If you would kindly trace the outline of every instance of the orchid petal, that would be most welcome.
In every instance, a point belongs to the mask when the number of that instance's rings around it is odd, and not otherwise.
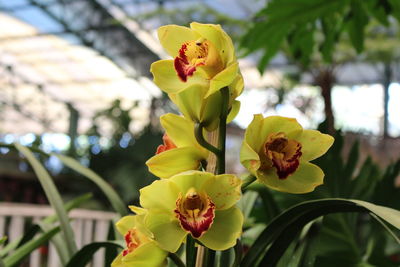
[[[145,224],[148,229],[153,233],[154,239],[162,249],[172,252],[176,252],[184,240],[187,234],[181,227],[178,220],[170,215],[171,214],[161,213],[155,210],[154,212],[150,211],[145,219]]]
[[[147,209],[152,209],[172,214],[173,216],[173,210],[175,209],[176,201],[179,195],[179,188],[173,183],[169,182],[169,180],[156,180],[151,185],[140,189],[140,202],[141,206]]]
[[[232,207],[232,208],[225,210],[216,211],[216,215],[213,223],[211,227],[204,235],[199,238],[199,241],[203,243],[207,247],[214,250],[225,250],[235,245],[242,232],[243,218],[242,212],[236,207]]]
[[[207,93],[204,97],[205,98],[215,93],[224,87],[228,86],[233,82],[236,77],[238,73],[239,67],[237,62],[231,64],[224,69],[211,79],[209,89]]]
[[[233,206],[240,199],[241,195],[241,187],[242,181],[234,175],[228,174],[223,174],[221,175],[213,176],[204,183],[203,189],[211,199],[215,205],[217,210],[224,210],[229,208]]]
[[[258,180],[271,188],[278,191],[291,193],[295,194],[299,194],[311,192],[319,185],[323,184],[323,179],[324,175],[323,171],[317,166],[313,164],[309,163],[301,162],[298,168],[295,172],[285,179],[279,179],[274,168],[268,171],[258,171],[257,174]]]
[[[201,160],[203,160],[205,155],[202,151],[194,147],[182,147],[180,148],[176,148],[162,152],[150,158],[146,163],[148,167],[150,172],[157,176],[161,178],[168,178],[178,173],[190,170],[195,170],[199,168]]]
[[[201,37],[199,34],[189,28],[181,26],[175,25],[168,25],[162,26],[158,29],[158,37],[162,46],[167,52],[171,56],[175,58],[178,54],[181,47],[183,43],[190,41],[196,40]]]
[[[224,64],[228,64],[230,62],[234,60],[234,47],[232,41],[228,35],[224,32],[220,25],[210,24],[203,24],[195,22],[191,22],[190,26],[193,30],[206,39],[212,42],[218,51],[220,51]]]
[[[228,115],[227,119],[227,123],[229,123],[236,117],[239,112],[241,104],[240,101],[234,100],[232,104],[231,109]]]
[[[334,141],[333,137],[329,135],[320,133],[319,131],[311,130],[304,130],[301,136],[296,140],[302,144],[302,160],[306,161],[310,161],[319,157],[327,152],[327,151],[332,145]]]
[[[163,91],[169,94],[171,93],[175,94],[180,92],[191,86],[195,85],[200,86],[207,86],[207,81],[201,76],[201,72],[195,72],[190,78],[190,82],[184,82],[180,80],[174,68],[173,60],[160,60],[151,64],[150,71],[154,77],[154,83]]]
[[[212,179],[215,176],[211,173],[199,171],[186,171],[188,172],[181,173],[172,177],[171,178],[172,183],[173,182],[179,187],[180,191],[186,193],[190,188],[194,188],[199,191],[203,188],[204,183],[208,180]]]
[[[151,266],[158,267],[167,266],[166,262],[167,252],[158,247],[155,242],[150,242],[140,246],[131,253],[130,253],[125,256],[122,255],[122,253],[118,255],[116,259],[112,262],[111,267],[129,267],[133,266],[138,267],[146,267]]]

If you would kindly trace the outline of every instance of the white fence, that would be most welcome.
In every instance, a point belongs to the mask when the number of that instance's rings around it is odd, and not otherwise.
[[[49,206],[45,205],[41,205],[9,203],[0,203],[0,237],[7,236],[8,242],[12,242],[22,237],[27,226],[33,222],[41,220],[43,218],[54,214],[53,209]],[[72,220],[72,224],[78,249],[85,245],[94,241],[103,241],[107,240],[107,236],[110,228],[110,225],[117,216],[116,213],[91,210],[79,209],[74,209],[68,214]],[[50,242],[47,248],[37,249],[29,256],[29,264],[23,266],[36,267],[40,267],[44,266],[55,267],[61,266],[55,247]],[[99,267],[104,266],[104,250],[99,250],[94,256],[90,266]]]

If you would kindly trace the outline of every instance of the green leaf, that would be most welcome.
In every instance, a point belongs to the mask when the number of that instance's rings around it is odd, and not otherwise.
[[[194,267],[196,264],[196,256],[198,248],[195,245],[195,241],[191,235],[189,233],[186,238],[186,265],[189,267]]]
[[[58,226],[53,228],[49,231],[44,233],[37,238],[30,241],[26,243],[22,246],[17,249],[9,256],[4,259],[4,263],[5,267],[8,267],[15,266],[23,259],[27,256],[38,247],[44,244],[51,238],[60,231],[60,226],[59,228]]]
[[[265,30],[268,34],[268,38],[259,41],[259,43],[261,43],[265,46],[263,55],[260,61],[259,62],[257,67],[260,73],[264,73],[263,72],[270,61],[276,54],[281,46],[287,33],[289,29],[288,25],[283,24],[279,27],[274,28],[276,29],[272,29],[269,31]]]
[[[64,240],[65,240],[67,253],[69,257],[72,256],[77,249],[76,244],[74,240],[74,234],[70,224],[68,216],[66,211],[63,206],[63,202],[61,197],[52,179],[40,162],[36,159],[34,155],[28,148],[21,145],[17,143],[13,144],[21,154],[23,154],[31,165],[35,173],[38,178],[50,204],[55,211],[56,214],[60,223],[60,226]]]
[[[93,197],[92,193],[86,193],[71,200],[65,203],[64,206],[65,210],[68,212],[76,208],[81,206],[81,205],[89,200]],[[57,220],[57,216],[55,215],[51,215],[49,216],[48,216],[42,220],[42,223],[50,224],[56,221]]]
[[[379,217],[388,223],[392,225],[398,229],[400,229],[400,211],[390,208],[373,204],[365,201],[357,200],[348,200],[359,205],[367,209],[371,212]]]
[[[245,219],[249,218],[251,212],[253,208],[254,204],[258,197],[258,194],[255,192],[246,191],[242,196],[240,200],[238,201],[237,205],[241,210]]]
[[[390,11],[386,8],[387,2],[386,1],[376,0],[372,0],[368,1],[364,1],[365,6],[369,13],[370,14],[382,24],[387,27],[389,26],[389,20],[388,22],[389,15],[390,14],[386,13]]]
[[[177,267],[186,267],[186,266],[182,261],[178,255],[174,253],[168,253],[168,256],[171,260]]]
[[[2,259],[0,257],[0,267],[5,267],[5,265]]]
[[[108,249],[123,248],[120,243],[114,242],[109,241],[107,242],[95,242],[87,245],[81,248],[70,260],[66,266],[67,267],[85,267],[91,260],[93,256],[99,249],[103,248]]]
[[[320,46],[320,50],[322,54],[324,61],[328,62],[332,62],[332,56],[335,47],[335,43],[338,41],[342,31],[343,23],[342,15],[333,13],[320,18],[321,26],[321,30],[323,34],[324,38]]]
[[[315,42],[314,37],[316,28],[314,22],[310,23],[306,23],[297,27],[295,31],[288,36],[289,48],[291,51],[293,57],[306,66],[308,65],[312,54],[314,50]]]
[[[0,245],[1,245],[7,240],[7,236],[4,236],[0,238]]]
[[[57,219],[57,215],[51,215],[41,220],[38,225],[34,225],[25,232],[24,236],[8,244],[0,251],[0,257],[4,257],[6,255],[11,251],[23,245],[27,242],[31,240],[42,228],[43,233],[52,229],[52,225]],[[65,249],[65,243],[64,239],[62,239],[60,235],[57,235],[52,238],[53,245],[54,244],[61,261],[64,265],[68,260],[68,256]],[[92,197],[92,193],[87,193],[72,200],[66,203],[64,206],[67,212],[79,206],[88,200]]]
[[[392,14],[400,23],[400,2],[397,0],[388,0],[389,4],[390,3],[392,10]]]
[[[252,184],[246,189],[251,190],[257,192],[261,198],[266,218],[265,222],[268,222],[277,216],[281,211],[276,202],[270,190],[265,186],[261,184]]]
[[[350,196],[352,198],[366,200],[370,199],[370,198],[373,193],[378,180],[376,177],[379,177],[379,171],[378,166],[373,163],[371,158],[367,156],[367,158],[362,166],[360,171],[358,175],[357,175],[355,179],[351,180],[351,184],[352,192]]]
[[[127,210],[126,206],[122,200],[118,195],[114,189],[103,179],[97,174],[95,172],[84,166],[74,159],[63,155],[55,154],[51,154],[57,157],[67,166],[77,172],[86,177],[97,185],[104,193],[110,202],[114,210],[122,216],[127,215]]]
[[[309,24],[312,28],[318,26],[317,20],[335,13],[341,15],[348,5],[349,0],[338,0],[334,1],[316,0],[274,0],[268,2],[267,6],[256,15],[255,22],[247,33],[243,37],[240,45],[248,54],[257,50],[262,49],[264,53],[258,65],[258,69],[262,72],[265,68],[270,60],[279,50],[282,46],[283,40],[287,39],[290,47],[292,44],[288,35],[295,35],[299,36],[298,47],[299,45],[298,53],[300,53],[303,62],[308,62],[307,55],[311,54],[312,50],[315,46],[313,43],[313,35],[312,31],[305,34],[308,36],[302,36],[304,25]]]
[[[400,193],[400,188],[395,186],[396,179],[400,173],[400,159],[396,162],[388,166],[382,178],[377,185],[375,189],[374,195],[373,202],[381,205],[390,207],[396,209],[400,209],[400,202],[398,201],[398,197]]]
[[[260,266],[273,266],[279,259],[289,245],[305,225],[320,216],[332,213],[343,212],[371,212],[400,230],[400,211],[372,204],[364,201],[340,199],[322,199],[312,201],[304,202],[287,210],[273,220],[261,234],[242,261],[242,266],[255,266],[259,261],[262,256],[266,253]],[[270,246],[267,252],[265,251]]]
[[[353,0],[351,4],[351,9],[348,20],[347,25],[347,30],[351,41],[354,47],[358,53],[361,53],[364,47],[364,30],[369,21],[369,19],[366,13],[363,3],[359,0]]]
[[[359,143],[357,140],[352,146],[349,154],[347,160],[347,162],[344,168],[344,176],[348,178],[349,180],[351,179],[353,175],[357,164],[359,159]]]

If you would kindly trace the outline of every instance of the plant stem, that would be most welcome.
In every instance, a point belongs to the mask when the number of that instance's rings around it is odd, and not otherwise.
[[[239,267],[242,259],[243,253],[242,243],[241,243],[240,239],[238,239],[236,244],[234,248],[235,254],[235,259],[233,265],[232,263],[232,267]]]
[[[256,182],[256,177],[254,175],[250,175],[248,176],[244,179],[243,180],[243,181],[241,188],[243,192],[247,187],[248,186],[254,182],[255,180]]]
[[[219,261],[219,266],[228,266],[230,265],[230,261],[231,253],[232,249],[226,249],[228,250],[221,251],[221,255]]]
[[[210,267],[214,266],[215,260],[215,251],[208,248],[206,248],[205,251],[205,256],[204,254],[205,261],[205,265],[202,266],[204,267]]]
[[[195,241],[190,234],[188,234],[186,240],[186,261],[187,267],[194,267],[196,264],[196,255],[197,249],[195,246]]]
[[[185,267],[185,265],[179,257],[174,253],[169,253],[168,256],[176,265],[176,266],[181,267]]]
[[[200,145],[216,155],[218,157],[220,156],[221,152],[220,150],[211,144],[206,141],[203,135],[203,127],[201,123],[196,123],[195,126],[194,133],[197,141]]]
[[[221,174],[225,173],[225,166],[226,134],[226,123],[228,114],[229,96],[229,87],[225,87],[221,89],[222,103],[220,118],[219,126],[218,147],[220,152],[217,156],[217,174]]]
[[[229,102],[229,87],[225,87],[220,90],[222,100],[220,118],[217,136],[211,134],[212,138],[209,139],[211,143],[209,143],[204,139],[202,125],[197,123],[195,126],[195,133],[196,139],[199,144],[213,153],[216,157],[216,166],[208,164],[207,171],[216,174],[221,174],[225,173],[225,166],[226,134],[226,123],[228,114]],[[215,251],[204,247],[205,246],[199,246],[197,253],[196,267],[210,267],[214,266],[215,260]],[[218,143],[218,148],[214,147]]]

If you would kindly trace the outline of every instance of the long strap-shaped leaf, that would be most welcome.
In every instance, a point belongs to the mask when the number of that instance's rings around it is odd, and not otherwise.
[[[81,248],[70,260],[66,266],[67,267],[84,267],[89,263],[93,256],[99,249],[104,248],[111,248],[109,249],[118,248],[122,248],[121,244],[120,244],[116,242],[106,241],[108,242],[95,242],[87,245]]]
[[[117,212],[122,216],[127,215],[127,209],[124,203],[112,187],[106,182],[98,175],[94,172],[88,168],[84,166],[74,159],[66,156],[52,153],[52,155],[58,157],[65,165],[86,177],[95,183],[104,193],[109,200],[113,208]]]
[[[50,231],[46,232],[39,237],[30,241],[26,243],[15,251],[14,250],[13,254],[5,258],[3,262],[5,267],[9,267],[14,266],[34,250],[46,242],[57,233],[61,230],[58,226],[53,228]]]
[[[242,266],[247,267],[254,267],[266,251],[267,247],[271,246],[266,255],[263,264],[268,261],[268,265],[259,265],[262,266],[273,266],[277,261],[285,250],[288,240],[292,240],[297,233],[309,222],[320,216],[332,213],[343,212],[371,212],[385,221],[400,229],[400,211],[372,204],[364,201],[340,199],[324,199],[320,200],[308,201],[297,205],[287,210],[274,219],[259,236],[242,261]]]
[[[36,159],[32,152],[27,148],[21,145],[16,143],[15,146],[18,150],[18,151],[24,155],[31,165],[35,173],[38,178],[50,204],[54,209],[60,223],[60,228],[62,232],[66,245],[66,249],[68,252],[69,259],[77,250],[76,243],[75,243],[73,230],[72,230],[67,213],[63,205],[62,199],[52,179],[40,162]]]
[[[65,241],[63,240],[63,236],[59,234],[56,235],[51,238],[51,241],[55,248],[62,264],[63,266],[67,263],[69,259],[69,255],[67,255],[65,249],[64,250],[65,245]],[[83,203],[90,199],[93,195],[89,193],[78,197],[66,203],[64,206],[67,212],[79,206]],[[52,226],[53,222],[54,222],[58,219],[57,218],[54,214],[53,216],[49,216],[45,218],[45,219],[38,223],[39,227],[41,228],[43,232],[46,232],[50,230]]]

